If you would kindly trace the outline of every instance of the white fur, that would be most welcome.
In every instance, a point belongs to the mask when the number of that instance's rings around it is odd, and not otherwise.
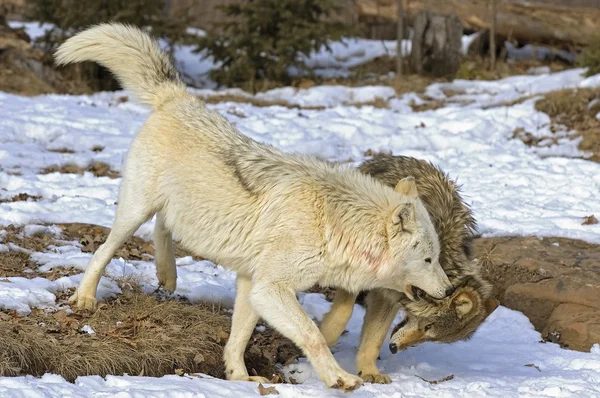
[[[107,241],[94,254],[73,300],[80,307],[95,307],[97,286],[104,269],[116,250],[145,221],[157,213],[155,236],[157,271],[160,283],[170,290],[175,288],[176,273],[171,243],[171,232],[178,237],[185,248],[198,255],[229,267],[238,272],[238,286],[231,335],[225,350],[227,378],[251,380],[243,363],[244,348],[259,316],[301,347],[322,379],[330,386],[351,390],[362,384],[361,379],[344,371],[334,359],[321,333],[296,300],[295,293],[317,284],[339,287],[351,292],[382,287],[410,293],[410,285],[416,285],[434,297],[443,297],[450,284],[438,261],[439,245],[433,226],[410,181],[400,184],[396,191],[353,169],[333,165],[311,157],[286,153],[243,136],[221,115],[206,108],[200,99],[188,93],[165,56],[149,37],[138,29],[117,24],[104,24],[89,29],[67,40],[57,51],[57,61],[62,64],[91,60],[108,67],[141,102],[151,105],[154,110],[132,143],[124,166],[116,216]]]

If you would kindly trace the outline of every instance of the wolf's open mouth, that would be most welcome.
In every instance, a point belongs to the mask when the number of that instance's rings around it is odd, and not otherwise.
[[[426,297],[427,297],[427,293],[425,291],[418,287],[414,285],[412,285],[411,288],[413,295],[416,299],[422,299]]]

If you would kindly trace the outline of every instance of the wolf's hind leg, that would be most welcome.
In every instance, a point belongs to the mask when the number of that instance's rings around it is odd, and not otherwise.
[[[164,217],[159,213],[157,212],[153,238],[155,249],[155,260],[157,277],[160,285],[170,292],[174,292],[176,289],[177,272],[173,248],[172,233],[166,229]]]
[[[329,347],[335,345],[342,334],[352,315],[357,295],[348,292],[338,288],[336,290],[332,306],[329,312],[324,317],[320,325],[320,330],[324,337]]]

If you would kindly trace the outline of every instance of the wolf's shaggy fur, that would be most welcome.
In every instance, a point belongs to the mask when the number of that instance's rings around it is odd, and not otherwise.
[[[403,179],[393,189],[358,171],[302,155],[287,154],[242,135],[221,115],[206,108],[200,99],[188,93],[167,57],[147,35],[136,28],[115,24],[102,24],[84,31],[67,40],[57,51],[56,60],[61,64],[92,60],[108,67],[141,102],[152,106],[153,112],[132,143],[124,167],[116,217],[106,242],[94,254],[73,300],[80,307],[95,307],[97,286],[102,272],[116,249],[144,222],[156,214],[155,240],[158,281],[171,291],[176,287],[176,271],[171,234],[175,233],[186,250],[238,271],[237,290],[231,334],[224,353],[228,379],[266,381],[249,375],[243,361],[244,348],[260,316],[303,350],[320,376],[329,386],[350,390],[359,387],[363,380],[344,371],[334,359],[317,327],[298,304],[295,293],[317,284],[357,292],[365,289],[386,288],[411,294],[417,287],[440,299],[452,293],[452,286],[439,264],[439,242],[432,223],[418,196],[414,178]]]
[[[483,321],[498,305],[497,301],[491,298],[492,286],[480,276],[479,268],[471,260],[473,234],[476,229],[476,223],[471,211],[460,196],[458,188],[442,170],[428,162],[410,157],[379,154],[359,166],[359,170],[390,186],[409,175],[415,178],[419,194],[434,224],[440,240],[440,263],[454,285],[458,287],[454,295],[442,300],[434,300],[428,297],[413,301],[407,298],[404,294],[386,289],[376,289],[359,295],[357,300],[367,308],[357,360],[357,369],[365,381],[389,383],[391,379],[377,370],[375,363],[385,336],[400,307],[407,312],[407,318],[393,330],[389,347],[394,351],[425,341],[451,342],[469,337]],[[331,311],[325,317],[320,328],[330,346],[336,343],[352,313],[357,296],[338,288]]]

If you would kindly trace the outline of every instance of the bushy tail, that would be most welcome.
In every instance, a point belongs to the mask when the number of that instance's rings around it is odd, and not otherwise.
[[[141,103],[147,104],[155,108],[172,98],[185,92],[185,86],[167,55],[150,36],[136,27],[115,23],[108,23],[94,26],[71,37],[60,46],[55,54],[56,64],[63,65],[85,61],[94,61],[109,69],[117,78],[125,89],[130,90]]]

